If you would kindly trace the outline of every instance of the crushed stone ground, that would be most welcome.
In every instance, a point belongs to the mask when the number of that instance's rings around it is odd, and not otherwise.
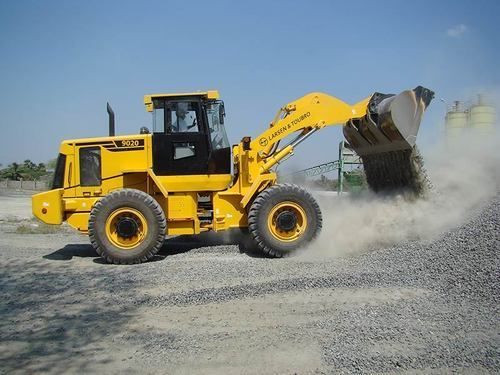
[[[207,374],[234,373],[257,374],[296,373],[300,374],[413,372],[420,373],[498,373],[500,369],[499,270],[500,194],[472,215],[469,221],[431,241],[407,241],[352,257],[311,260],[262,258],[240,245],[227,243],[230,239],[218,236],[169,238],[155,262],[131,266],[104,265],[94,252],[86,237],[72,233],[18,235],[15,231],[17,220],[0,218],[0,373],[162,373]]]

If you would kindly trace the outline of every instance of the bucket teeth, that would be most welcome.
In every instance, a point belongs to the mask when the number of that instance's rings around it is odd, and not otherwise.
[[[343,128],[344,135],[348,142],[351,148],[355,150],[358,149],[362,149],[370,146],[370,142],[360,134],[359,129],[358,130],[360,119],[351,119]]]
[[[359,130],[362,136],[370,142],[370,144],[375,145],[379,144],[382,145],[390,143],[390,137],[388,138],[384,133],[383,129],[378,129],[376,121],[372,120],[372,116],[369,112],[364,120],[365,121],[360,121]]]

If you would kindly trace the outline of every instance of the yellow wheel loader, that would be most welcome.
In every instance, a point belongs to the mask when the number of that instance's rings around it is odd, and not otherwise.
[[[143,127],[138,135],[114,136],[114,113],[108,104],[109,137],[68,140],[62,142],[56,166],[52,190],[34,195],[32,199],[33,214],[45,223],[60,224],[65,221],[80,232],[87,233],[94,248],[107,262],[121,264],[141,263],[150,259],[160,250],[166,235],[192,235],[207,231],[217,232],[235,228],[247,229],[259,249],[269,256],[280,257],[288,255],[311,241],[319,234],[322,223],[320,208],[310,193],[299,186],[288,184],[278,184],[275,167],[291,155],[299,144],[326,126],[343,124],[344,134],[352,149],[362,157],[370,186],[377,191],[402,188],[419,192],[414,177],[418,172],[412,160],[413,148],[423,112],[433,97],[433,92],[420,86],[396,95],[374,94],[352,106],[325,93],[311,93],[281,107],[267,130],[255,138],[244,137],[239,144],[231,147],[226,134],[224,121],[225,109],[217,91],[188,93],[146,95],[144,99],[146,110],[152,113],[152,132]]]

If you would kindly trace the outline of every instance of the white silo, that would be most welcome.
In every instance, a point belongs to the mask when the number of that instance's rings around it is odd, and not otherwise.
[[[495,107],[490,105],[486,104],[484,97],[482,95],[478,95],[478,100],[477,104],[472,105],[469,110],[469,126],[474,132],[487,134],[491,134],[494,130],[496,119],[496,112]]]
[[[462,135],[465,130],[467,126],[468,120],[468,114],[463,105],[460,101],[455,101],[451,107],[447,112],[445,119],[445,125],[447,138],[451,139],[456,138]]]

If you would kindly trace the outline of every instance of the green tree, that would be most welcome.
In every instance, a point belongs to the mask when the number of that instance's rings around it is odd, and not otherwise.
[[[21,164],[15,162],[11,163],[7,168],[0,170],[0,178],[12,180],[37,180],[42,179],[49,174],[44,163],[35,164],[35,163],[28,159],[27,159]]]
[[[23,166],[25,170],[33,170],[36,166],[36,164],[31,161],[32,160],[27,159],[23,161]]]
[[[20,166],[18,163],[14,162],[0,172],[2,177],[3,178],[11,180],[19,180],[23,177],[20,170]]]

